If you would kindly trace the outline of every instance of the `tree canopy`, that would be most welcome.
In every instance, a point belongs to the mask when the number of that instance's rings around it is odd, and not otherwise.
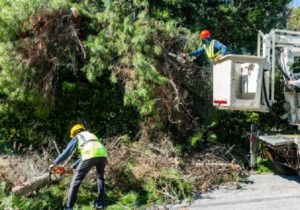
[[[186,52],[197,48],[200,44],[197,40],[198,31],[205,28],[211,30],[214,37],[229,45],[232,51],[239,52],[243,49],[247,49],[250,53],[255,51],[257,30],[267,32],[272,28],[282,28],[286,27],[288,0],[266,1],[187,1],[176,0],[152,1],[144,0],[122,1],[97,1],[89,0],[77,2],[73,1],[46,1],[42,0],[18,1],[13,2],[2,0],[1,4],[0,24],[0,93],[2,100],[1,109],[5,114],[14,107],[18,109],[20,103],[25,106],[29,106],[34,115],[52,121],[46,117],[54,113],[68,114],[67,120],[74,121],[84,118],[92,123],[86,109],[91,110],[90,106],[99,105],[99,109],[94,110],[94,114],[106,109],[98,120],[108,121],[105,115],[112,112],[105,108],[104,104],[114,105],[122,113],[126,115],[128,109],[124,105],[133,107],[142,116],[157,114],[158,97],[155,92],[159,86],[167,83],[168,79],[161,68],[164,57],[168,52]],[[71,8],[76,8],[80,14],[77,19],[71,16]],[[65,113],[65,107],[67,103],[69,113]],[[113,110],[115,117],[121,114]],[[70,125],[68,121],[61,125]],[[114,91],[116,95],[109,98]],[[137,112],[132,118],[136,120]],[[26,113],[32,117],[32,113]]]

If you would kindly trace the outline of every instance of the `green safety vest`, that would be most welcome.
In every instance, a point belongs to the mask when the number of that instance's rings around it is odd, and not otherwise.
[[[216,58],[220,55],[221,55],[221,51],[219,49],[219,51],[215,53],[214,50],[214,46],[215,40],[211,40],[209,46],[206,44],[205,43],[203,47],[205,51],[207,56],[210,60],[210,61],[214,62]]]
[[[84,132],[80,132],[77,136],[78,138],[78,142],[77,146],[82,158],[82,160],[85,160],[97,157],[107,157],[107,151],[103,144],[100,141],[95,135],[87,131],[82,131]]]

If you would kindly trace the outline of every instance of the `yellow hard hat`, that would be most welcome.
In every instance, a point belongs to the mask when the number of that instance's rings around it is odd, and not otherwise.
[[[77,124],[73,126],[70,131],[70,138],[74,138],[76,134],[77,131],[80,130],[85,130],[85,127],[81,124]]]

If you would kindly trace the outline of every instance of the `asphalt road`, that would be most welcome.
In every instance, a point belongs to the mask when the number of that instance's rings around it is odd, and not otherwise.
[[[273,174],[253,174],[248,178],[248,182],[229,187],[221,187],[218,189],[199,195],[199,198],[195,200],[190,204],[181,204],[170,207],[170,210],[195,210],[199,209],[212,210],[300,210],[300,176],[285,176]]]

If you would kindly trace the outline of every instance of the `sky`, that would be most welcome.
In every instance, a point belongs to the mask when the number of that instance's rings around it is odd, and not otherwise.
[[[300,6],[300,0],[292,0],[292,1],[291,5],[296,8]]]

